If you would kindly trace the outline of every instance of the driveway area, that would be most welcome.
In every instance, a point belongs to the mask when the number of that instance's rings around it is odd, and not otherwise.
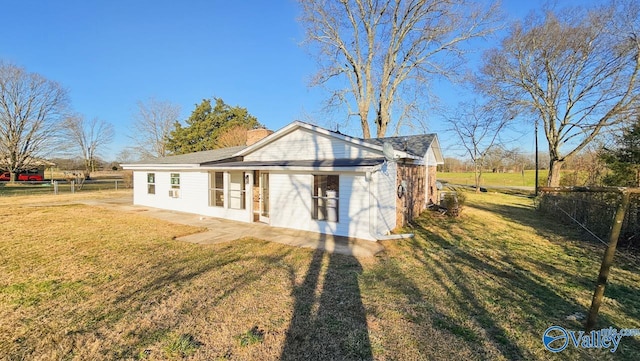
[[[121,197],[121,198],[81,200],[80,203],[88,205],[119,210],[125,212],[130,212],[175,223],[207,228],[207,231],[178,238],[179,241],[201,244],[212,244],[226,242],[248,237],[299,247],[318,249],[333,253],[363,257],[371,257],[385,249],[380,243],[338,236],[334,236],[290,229],[273,227],[260,223],[246,223],[217,218],[202,216],[194,214],[133,205],[130,197]]]

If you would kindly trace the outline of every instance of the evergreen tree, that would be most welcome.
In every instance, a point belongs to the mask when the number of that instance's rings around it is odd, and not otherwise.
[[[184,126],[178,122],[175,123],[175,128],[170,134],[167,141],[167,149],[174,155],[219,148],[218,142],[219,136],[233,127],[240,126],[250,129],[259,127],[260,125],[256,118],[248,113],[246,108],[235,106],[233,107],[225,104],[223,100],[219,98],[214,98],[215,106],[212,106],[212,101],[209,99],[204,99],[194,110]]]
[[[631,127],[624,130],[623,135],[617,139],[617,148],[612,150],[608,149],[604,149],[601,157],[611,171],[604,179],[605,185],[617,186],[640,187],[640,115]]]

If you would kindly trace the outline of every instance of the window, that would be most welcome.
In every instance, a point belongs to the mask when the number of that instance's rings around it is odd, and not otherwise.
[[[246,209],[245,184],[244,180],[245,176],[245,172],[229,172],[229,208],[234,209]]]
[[[313,184],[313,203],[312,218],[318,220],[322,220],[334,222],[338,222],[339,196],[339,175],[314,175]]]
[[[174,189],[180,189],[180,174],[178,173],[171,173],[170,176],[171,184],[171,188]]]
[[[150,194],[155,194],[155,173],[147,173],[147,193]]]
[[[210,206],[223,207],[224,205],[224,172],[211,172],[210,175]]]

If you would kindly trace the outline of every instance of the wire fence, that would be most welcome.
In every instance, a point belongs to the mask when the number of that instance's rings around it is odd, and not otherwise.
[[[616,209],[621,200],[619,193],[611,192],[577,192],[555,193],[542,192],[537,201],[537,207],[539,211],[565,224],[579,227],[590,237],[606,244]],[[630,205],[625,215],[618,243],[621,247],[635,248],[640,251],[640,194],[631,194]]]
[[[7,196],[19,196],[45,194],[58,194],[82,192],[127,189],[132,188],[132,182],[126,179],[111,179],[109,180],[88,181],[82,182],[76,180],[72,181],[61,180],[38,182],[23,182],[13,185],[6,183],[0,184],[0,197]]]

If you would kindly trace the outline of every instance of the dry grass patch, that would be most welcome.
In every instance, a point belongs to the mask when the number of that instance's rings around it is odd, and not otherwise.
[[[143,359],[156,360],[187,358],[197,360],[228,359],[299,359],[311,354],[326,359],[349,355],[368,355],[368,343],[359,341],[367,338],[366,319],[358,288],[357,275],[362,266],[355,258],[338,256],[249,239],[224,244],[205,246],[179,242],[172,239],[199,230],[148,218],[138,214],[126,214],[77,204],[42,205],[50,200],[33,198],[2,209],[4,238],[0,245],[0,349],[0,359],[75,359],[82,360]]]
[[[385,243],[387,251],[378,258],[360,259],[249,239],[207,246],[178,242],[172,238],[196,232],[196,228],[172,224],[135,213],[124,214],[88,206],[60,202],[61,198],[15,197],[15,204],[0,199],[4,235],[0,248],[0,359],[14,360],[27,359],[110,360],[114,359],[267,360],[400,360],[443,359],[478,360],[545,359],[635,359],[640,350],[640,340],[624,337],[617,353],[568,349],[555,356],[543,349],[541,333],[552,324],[579,330],[582,324],[565,318],[588,307],[603,247],[576,240],[577,235],[538,217],[528,199],[494,194],[469,194],[465,211],[458,220],[426,213],[413,228],[416,239]],[[612,273],[600,319],[601,327],[640,328],[639,266],[618,262]]]
[[[363,275],[363,292],[367,306],[375,322],[385,328],[372,331],[372,338],[380,341],[385,346],[381,358],[411,359],[415,358],[492,360],[531,359],[635,359],[640,351],[640,340],[628,337],[622,340],[620,348],[613,354],[607,350],[575,350],[571,347],[556,356],[545,350],[540,339],[546,327],[557,325],[574,330],[584,329],[581,322],[568,320],[567,316],[577,313],[585,314],[589,306],[604,247],[587,241],[578,241],[576,233],[554,224],[553,220],[539,218],[529,199],[497,194],[468,194],[467,206],[459,220],[428,214],[422,217],[412,230],[418,235],[412,240],[386,243],[386,254],[377,265]],[[640,328],[640,278],[638,265],[629,264],[619,257],[617,261],[618,267],[613,268],[599,320],[600,327]]]

